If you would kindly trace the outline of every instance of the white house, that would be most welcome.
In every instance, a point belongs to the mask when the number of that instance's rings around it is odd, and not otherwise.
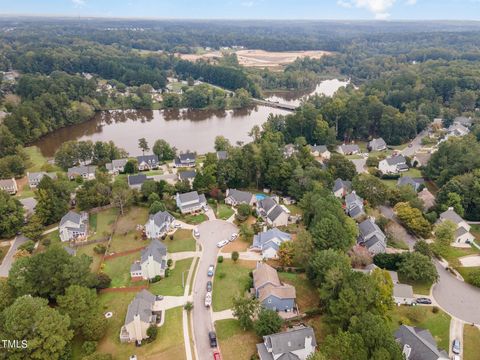
[[[344,155],[352,155],[360,153],[360,149],[358,145],[354,144],[344,144],[337,147],[337,152]]]
[[[132,281],[147,280],[153,279],[157,276],[164,276],[167,265],[167,249],[163,243],[156,239],[153,239],[148,246],[141,251],[141,259],[132,264],[130,270]]]
[[[54,172],[46,173],[48,172],[27,172],[27,177],[29,185],[32,189],[36,188],[45,175],[46,176],[47,176],[54,180],[58,179],[57,178],[57,174]]]
[[[173,228],[175,219],[173,216],[166,211],[160,211],[155,214],[150,216],[148,221],[145,225],[145,233],[148,238],[153,239],[158,239],[160,238]]]
[[[196,164],[196,154],[194,153],[189,152],[181,154],[179,156],[175,158],[174,165],[176,167],[194,167]]]
[[[314,146],[309,145],[311,155],[317,158],[320,158],[321,161],[329,160],[331,156],[331,152],[327,149],[327,146],[323,145],[312,145]]]
[[[400,172],[406,171],[408,170],[408,166],[406,163],[406,159],[405,157],[401,155],[396,155],[398,156],[393,156],[380,161],[378,167],[380,171],[384,174],[396,174]]]
[[[64,215],[60,221],[59,228],[59,234],[61,241],[66,242],[73,240],[78,239],[86,238],[88,233],[88,213],[84,212],[79,214],[73,211],[69,211],[66,215]]]
[[[77,167],[68,168],[67,175],[70,181],[71,180],[75,179],[77,177],[81,177],[86,180],[91,180],[95,179],[96,167],[97,166],[75,166]]]
[[[10,194],[11,195],[15,195],[18,191],[18,189],[17,184],[14,178],[10,178],[12,179],[0,179],[0,190],[2,190]]]
[[[112,162],[105,165],[107,170],[110,175],[117,175],[124,172],[124,168],[125,166],[128,161],[128,159],[114,159],[116,160],[112,160]]]
[[[446,211],[440,214],[438,222],[443,222],[448,220],[454,223],[457,228],[455,232],[455,238],[453,242],[463,244],[469,243],[475,240],[475,238],[470,232],[471,226],[454,211],[453,207],[449,207]]]
[[[317,344],[313,329],[310,327],[299,326],[285,332],[269,335],[263,337],[263,343],[257,344],[257,351],[260,360],[305,360],[315,352]]]
[[[227,189],[226,194],[225,203],[232,206],[236,206],[242,204],[247,204],[251,206],[253,206],[256,202],[256,197],[252,193],[235,189]]]
[[[155,169],[157,169],[159,165],[159,160],[157,155],[143,155],[141,156],[137,156],[137,162],[138,170],[141,171],[147,171]]]
[[[346,195],[345,198],[345,210],[348,215],[354,219],[358,219],[364,215],[365,216],[363,199],[359,196],[357,195],[355,191],[352,191],[352,192]]]
[[[258,201],[256,210],[257,214],[265,220],[269,226],[275,227],[288,225],[289,218],[289,214],[279,205],[274,201],[272,197],[266,197],[265,199]]]
[[[287,233],[283,232],[276,228],[274,228],[255,235],[253,239],[253,245],[249,248],[253,251],[261,252],[263,258],[268,259],[277,258],[277,252],[283,242],[291,241],[291,235]]]
[[[345,181],[339,178],[337,178],[334,183],[334,186],[332,190],[334,194],[337,198],[342,198],[344,197],[351,191],[352,185],[350,181]]]
[[[176,196],[176,203],[182,214],[191,213],[199,211],[206,207],[206,199],[203,193],[199,195],[197,191],[192,191],[190,192],[181,194],[177,193]]]
[[[373,139],[368,143],[367,147],[369,151],[382,151],[387,149],[387,145],[383,138],[375,138],[377,139]]]

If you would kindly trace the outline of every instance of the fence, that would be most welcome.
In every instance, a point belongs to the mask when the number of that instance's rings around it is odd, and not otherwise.
[[[127,255],[137,252],[144,249],[146,247],[144,246],[134,249],[116,253],[108,255],[104,255],[103,260],[106,261],[110,259]]]
[[[98,292],[100,293],[104,293],[121,292],[136,292],[140,291],[144,289],[148,289],[148,285],[139,285],[141,286],[136,286],[121,288],[110,288],[102,289]]]
[[[109,239],[109,237],[105,237],[100,239],[83,241],[75,242],[74,241],[69,244],[72,247],[78,247],[85,246],[90,244],[107,242]]]

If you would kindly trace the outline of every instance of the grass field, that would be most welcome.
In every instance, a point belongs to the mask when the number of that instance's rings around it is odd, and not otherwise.
[[[148,211],[146,208],[138,207],[132,207],[129,211],[119,218],[115,232],[112,239],[109,251],[112,252],[119,252],[133,249],[148,245],[147,241],[142,241],[140,232],[136,229],[136,225],[141,224],[145,224],[148,218]]]
[[[91,237],[90,235],[89,240],[94,240],[104,238],[109,236],[113,231],[113,226],[118,215],[118,208],[110,208],[102,211],[98,213],[90,214],[89,219],[90,231]]]
[[[480,331],[478,328],[465,324],[464,327],[464,341],[463,348],[464,346],[463,359],[466,360],[480,360],[480,352],[478,351],[478,347],[480,343]]]
[[[182,286],[182,272],[184,275],[184,281],[186,282],[188,274],[189,269],[193,260],[192,258],[188,259],[180,260],[175,263],[175,268],[170,271],[169,277],[164,278],[158,282],[150,284],[149,291],[156,295],[173,296],[182,296],[184,292],[184,288]]]
[[[399,279],[400,283],[405,284],[412,285],[414,294],[427,295],[431,294],[430,293],[430,289],[433,284],[421,282],[416,282],[408,280],[399,275]]]
[[[95,243],[79,247],[76,248],[76,255],[79,256],[83,254],[84,254],[91,257],[92,259],[92,263],[90,267],[93,272],[98,272],[100,268],[102,256],[94,252],[95,245],[96,246],[100,244]]]
[[[170,240],[169,235],[163,242],[167,247],[169,253],[181,252],[186,251],[195,251],[196,246],[196,242],[192,235],[192,231],[185,229],[179,229],[174,232],[173,240]]]
[[[132,283],[130,279],[130,268],[132,264],[136,261],[140,259],[140,251],[134,253],[110,259],[104,262],[104,266],[103,270],[112,280],[110,287],[127,287],[133,285],[139,285],[142,283],[138,282]]]
[[[187,215],[183,217],[183,219],[186,223],[190,224],[195,225],[199,224],[207,220],[208,220],[208,218],[205,214],[201,213],[200,214],[192,215]]]
[[[480,253],[480,251],[477,249],[473,247],[467,248],[458,248],[450,246],[446,247],[443,247],[440,254],[443,258],[449,262],[450,266],[455,267],[460,267],[461,265],[459,258],[464,256],[477,254]]]
[[[223,263],[218,263],[215,272],[212,305],[213,311],[221,311],[231,308],[233,304],[233,297],[243,294],[246,289],[250,279],[249,273],[255,266],[255,262],[238,261],[235,263],[231,260],[226,259]]]
[[[471,284],[469,277],[472,272],[480,270],[480,267],[457,267],[459,268],[455,268],[462,276],[466,282]]]
[[[31,147],[25,147],[24,150],[28,156],[29,158],[27,165],[27,171],[30,172],[37,172],[42,171],[42,167],[46,164],[47,164],[47,159],[42,155],[40,150],[38,147],[34,146],[29,146]]]
[[[238,320],[234,319],[229,319],[215,322],[215,327],[222,352],[222,356],[223,360],[250,360],[253,354],[256,354],[256,344],[261,342],[261,339],[257,337],[253,331],[243,331],[239,324]]]
[[[310,283],[306,278],[305,274],[300,274],[281,272],[283,273],[279,273],[280,280],[283,282],[294,286],[296,290],[296,302],[299,307],[301,312],[318,307],[320,301],[318,291]]]
[[[217,208],[216,213],[217,218],[224,220],[226,220],[231,217],[234,213],[234,210],[230,207],[224,204],[218,204]]]

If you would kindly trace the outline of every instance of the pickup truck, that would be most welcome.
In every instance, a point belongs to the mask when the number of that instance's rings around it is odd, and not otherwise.
[[[212,302],[212,294],[211,292],[207,292],[205,298],[205,305],[206,307],[210,307]]]

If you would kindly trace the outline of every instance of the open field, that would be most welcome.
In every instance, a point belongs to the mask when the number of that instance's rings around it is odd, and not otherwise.
[[[94,240],[103,238],[107,237],[112,234],[114,222],[118,214],[118,208],[110,208],[112,209],[107,209],[100,212],[91,214],[89,216],[90,234],[89,240]]]
[[[225,360],[247,360],[251,359],[251,356],[256,353],[256,344],[262,341],[258,338],[253,331],[243,331],[239,324],[239,321],[235,319],[229,319],[215,322],[215,327],[222,352],[222,358]]]

